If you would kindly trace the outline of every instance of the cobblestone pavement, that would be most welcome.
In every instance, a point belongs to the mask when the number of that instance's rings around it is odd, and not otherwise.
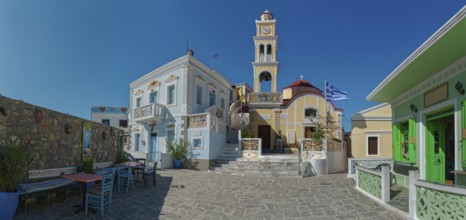
[[[324,176],[310,177],[302,179],[279,179],[252,177],[235,176],[188,170],[162,170],[157,173],[157,187],[148,186],[144,187],[138,182],[134,191],[127,192],[115,192],[113,198],[112,213],[105,212],[105,219],[378,219],[403,219],[397,214],[386,209],[355,190],[353,181],[346,178],[346,174],[339,174]],[[73,205],[82,203],[80,195],[73,195],[66,201],[60,200],[54,201],[50,207],[36,206],[30,207],[27,213],[18,213],[14,219],[100,219],[99,212],[84,215],[83,213],[75,214]]]

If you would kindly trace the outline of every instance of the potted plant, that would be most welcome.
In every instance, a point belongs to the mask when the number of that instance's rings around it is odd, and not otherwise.
[[[11,131],[7,131],[0,139],[0,205],[0,216],[10,219],[13,218],[19,203],[17,188],[17,186],[26,173],[28,166],[32,161],[32,157],[29,151],[30,145],[30,141],[26,141],[20,136]]]
[[[180,138],[179,141],[166,141],[167,143],[167,147],[170,154],[174,161],[174,166],[175,168],[179,168],[181,167],[181,163],[184,158],[186,158],[187,152],[187,150],[189,143],[188,141],[182,138]]]

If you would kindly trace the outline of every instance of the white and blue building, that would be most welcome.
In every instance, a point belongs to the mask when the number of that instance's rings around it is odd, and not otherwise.
[[[159,161],[158,166],[162,168],[169,168],[173,166],[172,159],[168,153],[165,141],[173,141],[182,138],[188,140],[190,144],[188,155],[190,162],[196,169],[207,170],[213,162],[220,154],[226,144],[227,133],[229,125],[229,107],[235,97],[232,84],[221,75],[208,67],[192,56],[192,50],[188,54],[170,62],[144,75],[130,84],[130,114],[129,118],[130,140],[130,146],[128,151],[133,157],[144,158],[151,162]]]

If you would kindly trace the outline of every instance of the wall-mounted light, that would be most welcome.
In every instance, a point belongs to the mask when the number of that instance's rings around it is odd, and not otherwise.
[[[412,103],[409,107],[412,112],[415,113],[417,112],[417,109],[415,105],[413,104]]]
[[[455,88],[458,92],[459,93],[462,95],[465,93],[465,89],[463,88],[463,84],[459,81],[455,84]]]
[[[150,128],[151,133],[154,129],[154,127],[157,125],[154,123],[152,123],[148,125]]]

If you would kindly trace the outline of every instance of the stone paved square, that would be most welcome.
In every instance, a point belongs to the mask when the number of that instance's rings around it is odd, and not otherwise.
[[[112,205],[112,213],[105,212],[105,219],[402,219],[402,217],[378,204],[354,189],[354,182],[350,179],[346,178],[346,174],[336,174],[325,176],[318,176],[301,179],[267,178],[225,175],[202,171],[182,170],[161,170],[157,172],[157,187],[147,186],[143,188],[142,183],[136,183],[135,191],[114,193]],[[14,219],[100,219],[99,213],[91,213],[84,216],[83,212],[75,215],[73,205],[82,203],[81,196],[72,194],[67,201],[56,199],[49,208],[41,205],[34,205],[30,207],[27,213],[19,212]]]

